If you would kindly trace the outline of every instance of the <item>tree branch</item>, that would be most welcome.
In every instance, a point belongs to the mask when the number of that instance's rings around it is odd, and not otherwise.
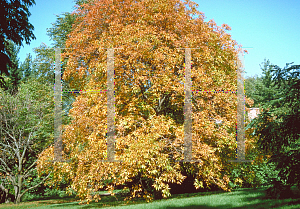
[[[26,145],[24,145],[24,149],[20,160],[19,163],[19,171],[21,171],[22,167],[22,162],[24,158],[25,154],[26,151],[29,144],[29,141],[31,137],[32,133],[33,132],[30,132],[28,138],[27,143],[26,141]]]
[[[36,164],[37,160],[33,162],[28,169],[26,169],[25,173],[24,171],[25,175],[24,173],[24,178],[27,178],[25,177],[30,176],[28,174],[34,170],[36,169],[29,170]]]
[[[162,94],[159,99],[158,104],[155,108],[154,106],[154,109],[157,115],[158,114],[163,110],[163,104],[166,99],[167,98],[171,95],[168,94]]]
[[[7,191],[8,190],[4,187],[2,182],[1,181],[0,187],[3,191]]]
[[[7,142],[12,149],[13,149],[16,154],[18,150],[14,149],[12,145],[10,144],[8,140],[7,141]],[[5,129],[1,129],[3,130],[13,139],[15,140],[15,138],[9,134],[10,133],[5,130]],[[16,144],[16,143],[15,142],[15,144]]]
[[[7,171],[2,169],[0,169],[0,172],[7,173]]]
[[[52,170],[48,175],[47,177],[46,177],[40,182],[34,186],[31,187],[26,189],[27,190],[23,190],[25,191],[20,195],[20,198],[28,191],[37,187],[43,183],[49,178],[52,173]]]
[[[16,180],[15,182],[15,177],[10,174],[8,177],[12,183],[13,185],[17,185]]]
[[[1,142],[0,143],[1,148],[0,148],[2,151],[9,152],[10,155],[14,155],[13,154],[9,149],[7,149],[1,147],[6,147],[10,148],[10,145],[7,145]]]
[[[4,167],[3,165],[2,166],[6,170],[7,169],[10,173],[12,170],[8,166],[5,161],[4,161],[1,156],[0,161],[2,161],[4,165],[6,166]],[[5,167],[7,167],[5,168]]]
[[[146,92],[146,89],[143,84],[141,80],[139,80],[139,85],[141,90],[142,96],[143,94],[143,98],[146,102],[148,98],[147,97],[144,93]]]

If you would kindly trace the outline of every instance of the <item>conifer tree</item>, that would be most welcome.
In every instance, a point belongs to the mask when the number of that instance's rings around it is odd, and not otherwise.
[[[32,66],[33,68],[32,63],[33,65],[32,55],[29,53],[25,59],[24,62],[23,61],[20,65],[20,68],[22,72],[23,76],[22,78],[25,82],[26,79],[28,79],[28,77],[32,75]]]
[[[8,54],[10,58],[11,65],[7,67],[9,74],[9,76],[7,76],[9,81],[9,83],[8,81],[5,87],[4,85],[4,90],[8,90],[11,94],[15,94],[17,92],[18,86],[19,85],[22,78],[22,72],[20,68],[19,67],[19,60],[18,55],[20,48],[21,47],[19,47],[11,41],[7,41],[6,49]]]
[[[266,75],[263,81],[267,90],[263,93],[265,99],[271,99],[261,103],[263,110],[258,118],[255,119],[247,126],[253,130],[252,134],[259,137],[258,146],[263,150],[265,154],[271,156],[270,163],[275,163],[278,171],[280,180],[274,178],[272,183],[273,185],[266,191],[273,196],[279,197],[289,193],[288,190],[291,186],[296,185],[300,188],[300,175],[299,171],[300,163],[300,110],[300,65],[290,65],[294,63],[288,63],[285,68],[281,68],[276,65],[271,65],[272,69],[267,71]]]

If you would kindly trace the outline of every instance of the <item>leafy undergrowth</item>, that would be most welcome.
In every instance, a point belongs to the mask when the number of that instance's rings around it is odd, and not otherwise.
[[[248,189],[248,188],[234,190],[233,192],[224,192],[220,191],[214,192],[208,192],[194,193],[175,195],[171,198],[153,201],[154,202],[147,203],[142,199],[135,199],[130,202],[123,201],[121,194],[116,195],[117,199],[111,196],[106,196],[102,198],[101,202],[92,202],[87,205],[78,205],[80,201],[73,198],[43,200],[28,202],[24,202],[18,205],[10,204],[4,204],[0,205],[0,209],[11,208],[37,208],[41,209],[60,208],[84,208],[88,209],[93,208],[126,208],[141,209],[139,208],[153,209],[200,208],[206,209],[221,208],[219,209],[232,208],[240,209],[244,208],[248,209],[257,208],[285,208],[289,209],[296,208],[300,208],[300,192],[295,190],[288,199],[275,199],[267,198],[265,194],[265,188]]]

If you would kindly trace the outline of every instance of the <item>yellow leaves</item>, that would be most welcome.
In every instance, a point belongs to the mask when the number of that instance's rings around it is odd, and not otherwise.
[[[203,183],[204,182],[197,180],[199,179],[195,179],[194,184],[195,188],[197,189],[201,187],[202,188],[204,188]]]
[[[243,182],[244,181],[240,178],[236,178],[234,182],[234,183],[240,185],[238,186],[242,186]]]
[[[98,48],[116,47],[120,46],[124,49],[115,50],[115,64],[116,116],[115,125],[117,130],[116,145],[116,159],[121,159],[123,163],[102,163],[97,160],[106,158],[107,152],[106,138],[107,120],[106,93],[84,94],[77,97],[70,112],[74,119],[70,125],[66,126],[63,138],[66,152],[70,153],[67,157],[73,161],[69,165],[53,166],[62,174],[67,174],[72,180],[72,188],[78,192],[79,196],[90,200],[98,197],[89,197],[89,193],[95,188],[109,188],[114,184],[119,185],[129,181],[139,173],[142,177],[155,180],[153,187],[166,197],[170,196],[168,182],[182,183],[185,178],[181,173],[179,163],[171,164],[172,160],[183,157],[184,133],[184,126],[174,122],[174,117],[156,114],[154,108],[163,92],[174,91],[169,102],[171,106],[165,109],[169,111],[171,107],[179,111],[183,101],[184,93],[184,51],[175,49],[184,47],[199,48],[192,51],[193,65],[192,69],[193,85],[194,90],[236,89],[235,69],[233,64],[236,57],[234,46],[229,37],[212,21],[208,24],[201,21],[201,17],[194,21],[190,20],[181,2],[167,0],[163,1],[130,1],[119,9],[118,2],[112,8],[108,1],[97,1],[87,7],[87,11],[79,11],[82,16],[77,19],[83,22],[72,32],[66,46],[77,46],[66,54],[69,58],[67,67],[63,77],[71,80],[71,86],[78,86],[88,89],[97,89],[106,90],[106,51]],[[196,159],[203,160],[203,163],[192,164],[191,172],[203,174],[203,179],[196,179],[194,185],[199,188],[203,186],[203,181],[209,181],[209,175],[220,181],[219,185],[226,189],[226,182],[219,173],[223,166],[218,152],[230,141],[235,141],[234,134],[229,135],[225,129],[215,130],[214,123],[207,119],[212,116],[225,121],[226,127],[235,126],[236,117],[234,113],[234,97],[230,95],[207,95],[207,93],[193,94],[197,104],[202,110],[193,112],[193,154]],[[133,183],[131,197],[140,196],[150,200],[151,196],[139,183]],[[42,155],[38,164],[40,172],[46,169],[50,170],[50,165],[46,160],[53,156],[53,147]],[[86,79],[86,70],[95,69],[91,80]],[[166,149],[172,148],[175,146],[173,159],[169,158]],[[149,88],[146,93],[141,91],[140,82]],[[88,180],[92,182],[90,191],[86,188]],[[143,117],[144,112],[148,112],[149,118]],[[112,182],[102,185],[105,180],[112,180]],[[224,30],[229,30],[229,26],[223,25]],[[80,57],[84,59],[82,63],[78,62]],[[222,109],[225,113],[220,113],[217,109]],[[213,99],[214,105],[208,102]],[[219,46],[227,46],[224,50]],[[62,178],[58,175],[56,179]]]
[[[151,170],[150,173],[153,174],[157,174],[159,172],[156,170]]]

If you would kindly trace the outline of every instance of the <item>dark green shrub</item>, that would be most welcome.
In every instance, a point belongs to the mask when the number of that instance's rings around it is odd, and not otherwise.
[[[275,170],[275,166],[276,167],[274,163],[269,163],[268,164],[267,159],[263,159],[262,162],[258,162],[254,161],[253,163],[242,163],[236,164],[230,172],[230,181],[229,185],[230,185],[232,189],[241,188],[255,188],[265,186],[269,186],[271,181],[271,179],[276,178],[278,181],[278,175],[279,171]]]
[[[266,190],[267,197],[279,199],[279,198],[283,199],[285,198],[289,198],[289,197],[292,193],[291,186],[289,185],[287,185],[280,180],[278,180],[275,178],[274,177],[271,181],[271,185],[273,185]]]

